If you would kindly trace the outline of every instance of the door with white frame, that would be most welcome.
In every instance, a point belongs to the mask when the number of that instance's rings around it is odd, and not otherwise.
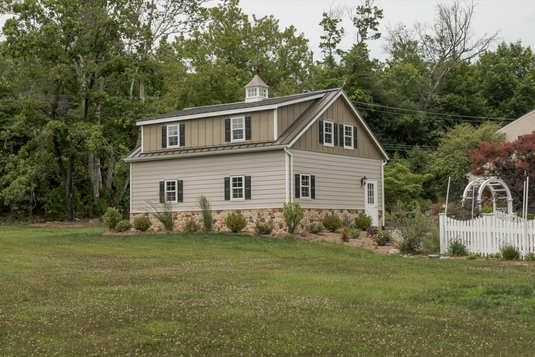
[[[378,227],[378,206],[377,189],[378,191],[377,183],[377,179],[367,179],[365,186],[365,208],[366,214],[372,217],[372,226]]]

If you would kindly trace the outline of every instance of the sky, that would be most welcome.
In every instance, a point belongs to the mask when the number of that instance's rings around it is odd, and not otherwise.
[[[476,36],[481,36],[499,31],[500,42],[504,41],[508,43],[520,41],[524,47],[530,46],[535,52],[535,0],[474,0],[475,7],[473,26]],[[348,6],[354,8],[362,2],[358,0],[343,1],[309,0],[240,0],[240,5],[245,13],[252,17],[253,13],[258,17],[273,15],[279,22],[281,29],[292,25],[310,41],[309,45],[314,54],[314,58],[318,60],[322,57],[319,45],[322,30],[319,24],[322,19],[322,12],[328,12],[331,6]],[[434,20],[436,7],[439,2],[446,3],[452,0],[437,1],[433,0],[376,0],[374,5],[383,10],[383,18],[380,23],[379,32],[386,35],[386,26],[393,26],[401,22],[410,28],[416,22],[431,24]],[[383,50],[384,38],[368,42],[371,57],[383,61],[387,58]],[[344,50],[350,49],[354,41],[354,28],[347,17],[342,24],[347,33],[339,47]],[[8,17],[0,16],[0,28]],[[221,1],[210,1],[207,6],[214,6]]]
[[[535,0],[474,0],[475,7],[473,25],[475,35],[479,37],[500,30],[499,39],[508,43],[520,41],[524,47],[530,46],[535,52]],[[261,17],[271,15],[280,20],[279,25],[284,28],[294,25],[299,33],[304,33],[306,38],[310,41],[310,47],[314,54],[314,58],[319,60],[321,55],[319,44],[322,30],[319,24],[322,19],[322,13],[329,11],[330,6],[346,5],[354,8],[359,5],[362,1],[288,0],[240,0],[240,4],[244,12],[250,15],[254,14]],[[411,28],[415,22],[432,24],[435,17],[436,4],[451,2],[447,0],[442,1],[426,0],[376,0],[374,5],[383,10],[383,18],[380,23],[379,32],[386,35],[386,26],[402,23]],[[384,41],[382,37],[381,39],[368,42],[371,57],[383,61],[387,58],[383,49]],[[342,24],[347,33],[339,48],[346,50],[350,48],[354,42],[354,28],[351,22],[346,18]]]

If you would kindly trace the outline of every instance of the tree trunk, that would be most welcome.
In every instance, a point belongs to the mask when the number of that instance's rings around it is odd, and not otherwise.
[[[90,182],[92,189],[93,201],[94,207],[97,207],[99,203],[99,192],[102,187],[102,185],[100,159],[96,157],[93,153],[88,153],[88,170]]]
[[[140,84],[140,89],[139,87],[140,93],[140,103],[144,104],[143,103],[145,102],[144,91],[144,83],[141,79]]]
[[[68,163],[66,173],[66,180],[64,184],[65,188],[66,197],[67,203],[67,220],[70,222],[74,221],[75,217],[74,212],[73,187],[72,182],[72,178],[74,169],[73,164],[73,157],[71,153],[68,159]]]
[[[112,183],[113,171],[115,163],[113,159],[111,158],[109,158],[107,171],[106,174],[106,188],[111,190],[112,188]]]

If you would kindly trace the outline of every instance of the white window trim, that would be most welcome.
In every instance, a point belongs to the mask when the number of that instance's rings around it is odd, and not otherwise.
[[[354,140],[354,126],[350,124],[344,124],[343,127],[344,132],[343,133],[343,137],[344,141],[343,146],[344,144],[344,149],[347,149],[354,150],[353,144]],[[345,131],[346,127],[351,127],[351,131],[352,135],[351,136],[351,144],[350,146],[346,146],[346,133]]]
[[[230,178],[230,200],[232,201],[241,202],[245,201],[245,175],[231,175]],[[242,198],[234,198],[233,192],[234,194],[233,182],[233,178],[241,178],[242,180]]]
[[[167,137],[167,148],[180,148],[180,124],[170,124],[172,125],[167,125],[166,135]],[[177,145],[170,145],[170,141],[169,139],[170,137],[169,132],[169,127],[171,127],[172,126],[176,126],[177,128]]]
[[[177,204],[178,202],[178,180],[165,180],[164,189],[164,199],[165,203],[172,204]],[[175,182],[175,200],[173,201],[167,201],[167,194],[168,192],[167,187],[167,183],[170,182]]]
[[[230,124],[230,129],[231,143],[243,142],[247,141],[245,140],[246,132],[245,117],[232,117],[234,118],[229,118],[231,119]],[[233,120],[235,120],[236,119],[241,119],[243,126],[241,130],[243,130],[243,138],[241,139],[234,139],[234,137],[233,133],[235,129],[233,129]]]
[[[305,200],[311,200],[311,189],[312,191],[311,182],[311,176],[313,175],[306,173],[302,173],[304,174],[300,174],[300,183],[299,188],[301,192],[299,193],[300,195],[300,199]],[[302,186],[303,176],[308,176],[308,183],[309,181],[308,189],[309,187],[308,193],[308,197],[303,197],[302,191],[303,185]]]
[[[323,125],[323,142],[324,146],[333,147],[334,147],[334,127],[335,123],[332,121],[328,120],[324,120]],[[332,130],[331,133],[331,143],[327,143],[326,140],[326,124],[330,122]]]

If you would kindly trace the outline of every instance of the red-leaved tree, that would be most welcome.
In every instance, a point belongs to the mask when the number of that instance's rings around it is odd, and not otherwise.
[[[494,143],[480,143],[479,149],[473,149],[469,150],[470,160],[476,167],[470,172],[475,175],[486,177],[495,176],[503,180],[509,187],[513,196],[513,206],[515,210],[522,208],[523,192],[523,185],[529,175],[530,180],[529,185],[528,203],[529,207],[535,207],[535,130],[532,134],[526,135],[515,141],[506,143],[500,146]]]

